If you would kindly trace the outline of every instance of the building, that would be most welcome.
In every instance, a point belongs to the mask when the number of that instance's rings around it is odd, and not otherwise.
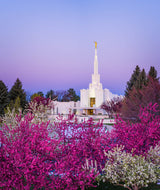
[[[95,42],[95,47],[94,66],[94,72],[92,75],[92,83],[89,84],[89,89],[81,89],[80,92],[80,101],[76,102],[59,102],[55,101],[54,104],[54,109],[52,113],[57,114],[65,114],[74,113],[80,115],[85,115],[102,114],[102,115],[106,113],[105,111],[101,109],[101,107],[102,103],[115,97],[119,97],[117,96],[119,95],[113,94],[108,90],[110,89],[103,89],[102,83],[100,83],[100,75],[98,72],[98,67],[97,48],[97,42]]]
[[[54,107],[53,114],[59,115],[58,114],[68,115],[70,113],[80,114],[79,109],[77,111],[77,108],[80,108],[80,101],[74,102],[75,101],[66,102],[62,102],[54,101]]]
[[[95,48],[94,65],[94,72],[92,75],[92,83],[89,84],[89,89],[81,89],[80,92],[80,106],[82,110],[83,108],[83,113],[90,115],[95,114],[101,113],[102,115],[104,112],[104,111],[100,109],[102,103],[108,100],[110,100],[115,97],[118,97],[118,95],[113,94],[108,90],[110,89],[103,89],[102,83],[100,83],[100,75],[98,72],[98,65],[97,48],[97,42],[95,42]]]

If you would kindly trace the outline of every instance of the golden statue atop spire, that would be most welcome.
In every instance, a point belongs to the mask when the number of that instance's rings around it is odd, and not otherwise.
[[[94,44],[95,42],[95,48],[97,48],[97,42],[95,40]]]

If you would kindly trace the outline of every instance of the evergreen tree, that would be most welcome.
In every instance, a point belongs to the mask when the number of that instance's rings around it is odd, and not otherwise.
[[[154,67],[151,67],[147,78],[146,73],[144,69],[141,71],[134,85],[133,85],[131,90],[129,91],[127,97],[126,95],[122,104],[122,108],[121,112],[122,116],[126,119],[134,120],[136,121],[137,120],[140,108],[140,106],[143,107],[148,106],[149,103],[157,103],[160,107],[160,82],[157,77],[157,72]]]
[[[42,97],[44,97],[44,95],[42,91],[39,91],[37,94]]]
[[[4,110],[4,113],[7,114],[7,113],[12,111],[14,108],[14,103],[12,99]]]
[[[51,90],[47,92],[46,97],[46,98],[50,98],[52,100],[56,98],[57,98],[57,96],[53,90]]]
[[[138,116],[140,108],[140,106],[142,107],[146,107],[150,103],[154,104],[157,103],[159,107],[158,106],[158,110],[160,110],[160,82],[157,80],[155,80],[152,78],[151,77],[146,86],[142,86],[144,87],[140,89],[133,88],[132,91],[129,92],[129,97],[125,97],[125,98],[122,104],[121,116],[125,119],[127,119],[131,121],[137,121],[139,117]],[[159,114],[160,114],[160,112],[156,113]]]
[[[20,104],[20,100],[19,96],[18,96],[15,101],[14,107],[15,111],[15,113],[19,113],[19,110],[21,106]]]
[[[24,90],[22,89],[22,85],[21,81],[17,78],[16,82],[14,84],[11,89],[9,93],[9,98],[11,102],[12,100],[15,105],[15,103],[17,98],[19,97],[20,99],[20,104],[22,108],[23,109],[24,109],[27,103],[26,98],[26,94]]]
[[[10,102],[4,110],[5,114],[11,113],[14,108],[14,113],[18,114],[21,108],[20,102],[20,98],[18,96],[15,101],[15,103],[12,99]]]
[[[72,88],[71,88],[66,92],[68,93],[64,94],[62,101],[65,102],[74,101],[75,102],[79,100],[81,98],[77,95],[76,94],[76,93],[74,89]]]
[[[125,92],[125,96],[128,96],[130,91],[132,90],[133,86],[135,86],[136,83],[139,76],[141,72],[139,66],[137,65],[134,71],[133,72],[133,73],[130,79],[127,83],[127,86]]]
[[[148,76],[153,78],[154,79],[158,79],[157,76],[157,70],[153,67],[155,66],[151,66],[149,71]]]
[[[6,86],[3,82],[3,81],[0,80],[0,115],[3,115],[4,114],[4,110],[8,104],[9,103],[8,94],[8,90]]]
[[[145,86],[147,85],[147,79],[145,70],[143,69],[139,75],[135,84],[135,88],[137,89],[141,89]]]

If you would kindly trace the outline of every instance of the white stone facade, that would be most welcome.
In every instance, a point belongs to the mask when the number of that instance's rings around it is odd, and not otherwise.
[[[62,102],[54,101],[54,109],[52,113],[53,114],[57,114],[55,115],[62,114],[66,115],[71,114],[75,112],[75,114],[79,114],[77,108],[78,107],[80,107],[80,101],[74,102],[75,101],[66,102]]]
[[[102,85],[100,82],[100,76],[98,72],[98,67],[97,48],[97,42],[95,45],[94,70],[94,72],[92,75],[92,83],[89,84],[89,89],[81,89],[80,92],[80,101],[76,102],[70,101],[72,102],[62,102],[54,101],[54,110],[52,110],[52,114],[62,114],[66,115],[72,113],[74,113],[78,115],[89,115],[96,114],[94,115],[100,114],[102,115],[107,113],[104,110],[100,109],[101,106],[103,102],[113,99],[114,97],[118,97],[118,95],[113,94],[108,90],[110,89],[103,89]]]
[[[85,109],[93,107],[93,109],[96,108],[100,108],[103,102],[110,100],[114,97],[118,97],[118,95],[113,94],[108,90],[110,89],[103,89],[102,84],[100,82],[100,76],[98,72],[98,65],[97,50],[97,46],[95,46],[95,50],[94,65],[94,74],[92,74],[92,83],[89,84],[89,89],[84,89],[80,90],[80,106]],[[95,103],[93,106],[91,103],[92,100],[90,99],[95,99]]]

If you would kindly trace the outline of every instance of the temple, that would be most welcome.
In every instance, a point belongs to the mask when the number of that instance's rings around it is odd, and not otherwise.
[[[84,113],[88,115],[97,114],[102,112],[103,110],[100,109],[101,106],[103,102],[108,101],[106,100],[110,100],[114,97],[117,97],[118,95],[113,94],[108,90],[110,89],[103,89],[102,85],[100,82],[100,75],[98,72],[98,65],[97,48],[97,42],[95,42],[95,48],[94,65],[94,72],[92,75],[92,83],[89,84],[89,89],[81,89],[80,92],[80,106],[82,110],[83,108],[83,113]]]
[[[113,94],[108,90],[110,89],[103,89],[102,84],[101,82],[100,84],[100,75],[98,72],[98,65],[97,46],[97,42],[95,42],[95,46],[94,65],[94,71],[92,75],[92,83],[89,84],[89,88],[87,89],[81,89],[80,92],[80,101],[76,102],[62,102],[54,101],[54,108],[52,111],[53,114],[65,114],[74,113],[77,115],[99,115],[107,114],[101,107],[102,103],[115,97],[118,97],[118,95]]]

